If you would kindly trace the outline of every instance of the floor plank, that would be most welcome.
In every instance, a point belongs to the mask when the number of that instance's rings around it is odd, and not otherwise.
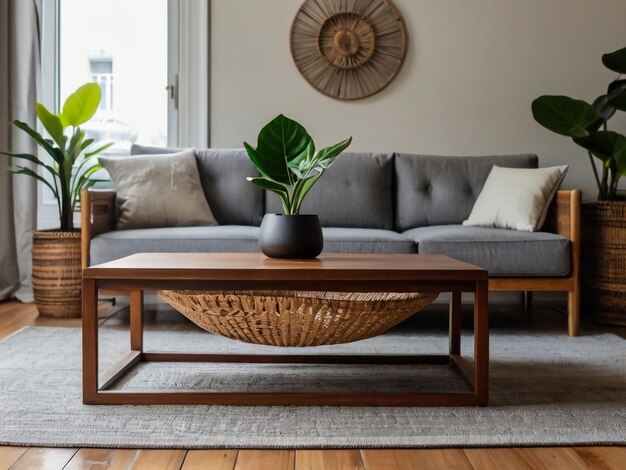
[[[295,452],[291,450],[240,450],[238,454],[235,470],[294,470],[295,466]]]
[[[462,449],[420,449],[418,450],[407,450],[399,451],[411,464],[411,468],[423,470],[447,469],[466,470],[474,470]]]
[[[366,470],[376,470],[380,469],[391,470],[442,470],[446,469],[465,470],[475,470],[463,451],[459,449],[379,449],[375,450],[361,450]]]
[[[8,469],[11,465],[17,461],[28,449],[28,447],[1,446],[0,446],[0,470]]]
[[[401,467],[401,457],[394,449],[370,449],[366,450],[361,450],[362,461],[366,470],[377,470],[381,469],[390,470],[405,470],[405,467]],[[406,470],[411,470],[411,467],[406,467]]]
[[[135,455],[128,468],[134,470],[179,470],[181,467],[186,455],[187,450],[173,450],[152,449],[148,450],[138,450]]]
[[[82,448],[75,454],[64,469],[65,470],[123,470],[127,469],[136,452],[135,450],[125,449],[110,449],[88,448]]]
[[[595,470],[622,470],[626,468],[626,448],[614,447],[579,447],[566,449],[569,454],[575,453],[584,463],[586,469]]]
[[[182,470],[234,470],[238,452],[237,450],[189,450],[185,458],[182,468]]]
[[[72,448],[30,448],[9,468],[12,470],[61,470],[71,459],[78,449]]]
[[[295,470],[364,470],[364,466],[359,450],[348,449],[346,450],[297,450],[295,458]]]
[[[463,449],[473,467],[477,469],[517,470],[533,470],[533,467],[517,452],[513,449],[507,448],[477,448],[473,449]]]
[[[542,447],[536,447],[532,448],[520,448],[514,449],[533,469],[544,470],[567,470],[586,469],[585,464],[579,456],[568,453],[566,448]]]

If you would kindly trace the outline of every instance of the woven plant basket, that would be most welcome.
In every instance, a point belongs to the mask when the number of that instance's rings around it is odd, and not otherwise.
[[[81,314],[82,271],[81,266],[81,232],[33,231],[32,263],[32,278],[35,301],[40,315],[45,317],[64,318],[79,318]]]
[[[609,324],[626,325],[626,201],[604,201],[582,203],[582,260],[581,264],[582,280],[582,305],[584,318]]]
[[[350,293],[283,291],[243,291],[221,292],[191,291],[160,291],[159,296],[200,327],[212,333],[245,342],[264,345],[297,347],[347,343],[379,335],[413,315],[433,301],[439,294],[399,293]]]

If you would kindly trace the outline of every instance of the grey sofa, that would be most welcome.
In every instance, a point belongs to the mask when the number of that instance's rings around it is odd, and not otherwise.
[[[526,168],[538,167],[538,158],[534,155],[516,155],[473,157],[446,157],[403,154],[346,153],[338,158],[334,166],[320,179],[303,204],[303,213],[319,213],[324,229],[324,252],[379,253],[442,253],[486,268],[490,273],[490,289],[527,291],[544,290],[567,291],[569,295],[569,334],[576,335],[578,331],[578,254],[580,191],[559,191],[544,231],[532,233],[489,228],[464,227],[460,224],[467,218],[493,165]],[[197,162],[205,196],[219,225],[204,227],[175,227],[132,230],[115,230],[115,193],[111,191],[84,191],[83,196],[83,262],[85,266],[101,263],[139,252],[258,252],[259,227],[265,212],[281,212],[279,198],[246,181],[246,177],[257,175],[244,150],[206,149],[197,151]],[[172,152],[176,149],[133,146],[132,154]]]

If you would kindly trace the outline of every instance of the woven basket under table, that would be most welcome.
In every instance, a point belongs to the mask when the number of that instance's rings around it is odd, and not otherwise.
[[[355,293],[287,291],[238,291],[222,292],[165,290],[159,292],[160,297],[200,327],[212,333],[249,343],[277,346],[294,346],[299,347],[346,343],[379,335],[413,315],[429,304],[437,297],[438,293]]]

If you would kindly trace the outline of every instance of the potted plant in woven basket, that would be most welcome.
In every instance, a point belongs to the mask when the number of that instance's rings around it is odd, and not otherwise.
[[[316,151],[314,141],[303,126],[281,114],[261,129],[256,148],[244,142],[247,153],[261,176],[247,178],[250,182],[277,194],[281,199],[284,210],[284,214],[266,214],[261,225],[260,246],[262,251],[266,256],[274,258],[295,258],[306,259],[318,257],[323,248],[323,236],[319,216],[314,214],[300,214],[302,202],[315,183],[337,158],[351,143],[351,137],[332,146]]]
[[[36,155],[4,152],[0,154],[18,160],[25,160],[36,164],[41,172],[16,164],[9,172],[30,176],[39,180],[51,190],[57,202],[60,221],[59,229],[33,232],[32,265],[33,290],[36,304],[40,315],[61,318],[75,318],[81,316],[81,264],[80,231],[74,229],[73,214],[82,188],[93,186],[98,180],[93,178],[94,173],[102,167],[91,159],[110,146],[110,143],[91,150],[94,140],[86,137],[86,133],[79,126],[87,122],[97,111],[101,98],[101,90],[98,84],[89,83],[79,88],[67,98],[59,114],[53,114],[38,102],[36,109],[38,118],[50,137],[46,138],[22,121],[14,120],[13,124],[34,139],[47,156],[41,159]]]
[[[591,103],[562,96],[542,96],[533,101],[532,110],[535,120],[548,129],[559,134],[571,137],[575,143],[587,150],[598,189],[598,200],[582,203],[582,302],[584,314],[588,318],[614,324],[626,324],[626,201],[619,195],[618,186],[620,178],[626,174],[626,136],[608,129],[608,121],[618,111],[626,111],[626,79],[621,78],[626,72],[626,48],[602,56],[603,65],[619,75],[608,85],[607,91]],[[595,158],[601,163],[601,172],[597,171]]]

